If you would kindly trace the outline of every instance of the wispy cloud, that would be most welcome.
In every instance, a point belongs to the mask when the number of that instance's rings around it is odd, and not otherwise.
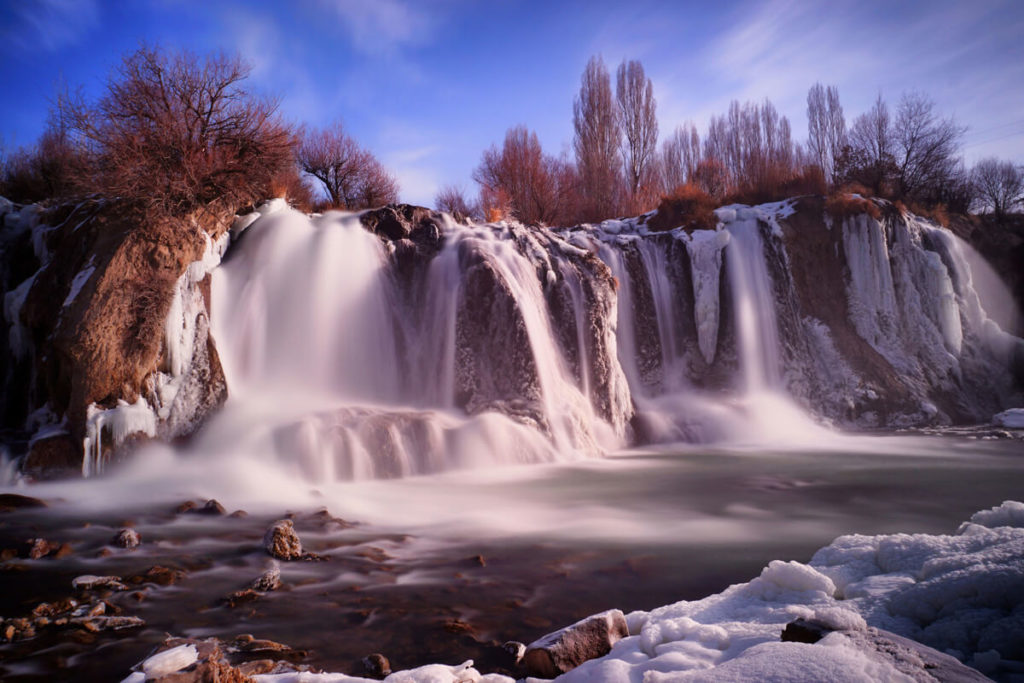
[[[438,24],[437,15],[427,10],[426,6],[419,6],[400,0],[320,0],[321,4],[332,12],[342,23],[355,48],[364,53],[375,56],[396,54],[409,47],[417,47],[431,42]]]
[[[96,0],[37,0],[9,4],[7,10],[10,14],[3,23],[7,24],[0,30],[0,44],[6,44],[21,49],[40,49],[52,51],[78,43],[100,25],[100,13]]]

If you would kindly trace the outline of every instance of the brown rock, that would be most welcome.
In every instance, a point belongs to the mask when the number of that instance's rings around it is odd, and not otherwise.
[[[55,542],[48,541],[37,537],[26,542],[26,556],[30,559],[40,559],[54,552],[60,548],[60,544]]]
[[[623,613],[618,610],[610,610],[603,613],[591,616],[563,629],[546,635],[530,644],[527,649],[523,659],[523,663],[530,675],[545,678],[552,678],[569,671],[586,661],[606,655],[614,644],[628,635],[628,628]]]
[[[38,439],[32,443],[23,464],[23,470],[32,477],[39,479],[52,479],[73,476],[80,476],[82,469],[82,454],[81,445],[77,443],[67,434],[59,434]]]
[[[243,604],[257,600],[263,593],[250,588],[234,592],[227,597],[224,602],[227,606],[232,608]]]
[[[210,499],[205,503],[203,507],[192,510],[192,512],[199,514],[221,516],[226,514],[226,509],[215,499]]]
[[[179,504],[175,510],[175,514],[181,514],[193,511],[199,506],[193,501],[189,500]]]
[[[362,663],[369,675],[375,678],[382,679],[390,675],[392,671],[389,660],[383,655],[379,653],[375,653],[367,656],[362,659]]]
[[[264,547],[271,556],[284,560],[291,560],[300,559],[303,555],[301,542],[290,519],[284,519],[276,522],[266,531],[264,538]]]
[[[187,574],[183,570],[156,565],[150,568],[143,574],[131,576],[126,580],[133,584],[153,583],[162,586],[166,586],[171,585],[184,578]]]
[[[54,558],[59,559],[69,556],[74,553],[73,547],[68,543],[66,542],[61,544],[57,550],[53,555]]]

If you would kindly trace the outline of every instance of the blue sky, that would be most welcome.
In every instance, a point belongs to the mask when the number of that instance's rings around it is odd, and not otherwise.
[[[95,94],[118,59],[144,41],[170,48],[237,51],[253,64],[253,89],[278,95],[285,116],[318,127],[338,118],[399,177],[403,200],[429,204],[439,186],[451,182],[475,193],[470,174],[485,147],[502,139],[507,128],[522,123],[536,130],[546,150],[555,154],[572,149],[572,100],[589,56],[601,54],[612,70],[623,59],[641,59],[654,84],[662,135],[687,118],[703,132],[710,115],[724,111],[731,99],[770,99],[791,122],[797,139],[806,137],[805,94],[814,81],[837,85],[848,120],[868,108],[879,91],[893,105],[904,90],[921,89],[970,129],[965,140],[968,161],[992,154],[1024,164],[1024,1],[945,2],[767,0],[762,2],[580,2],[488,0],[327,0],[188,2],[180,0],[0,0],[0,140],[8,147],[32,142],[42,129],[50,99],[61,81]]]

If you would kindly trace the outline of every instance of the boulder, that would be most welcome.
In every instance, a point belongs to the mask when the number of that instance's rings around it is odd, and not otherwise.
[[[625,618],[621,610],[610,610],[582,620],[570,626],[544,636],[530,644],[527,648],[522,662],[530,675],[542,678],[554,678],[573,669],[586,661],[606,655],[615,643],[629,635]]]
[[[274,523],[265,533],[263,541],[265,549],[271,556],[283,560],[293,560],[300,559],[303,554],[301,542],[291,519],[283,519]]]

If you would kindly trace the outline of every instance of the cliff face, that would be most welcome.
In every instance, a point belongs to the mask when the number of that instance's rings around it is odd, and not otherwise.
[[[4,216],[4,253],[25,257],[31,244],[34,272],[5,295],[6,334],[11,360],[5,379],[5,425],[10,428],[26,426],[32,435],[24,468],[34,475],[97,471],[129,434],[170,439],[194,432],[206,414],[226,399],[226,386],[215,345],[209,335],[209,270],[220,260],[212,237],[192,221],[147,221],[119,215],[107,205],[87,202],[41,215],[33,206],[19,210],[9,206]],[[13,260],[6,260],[9,273],[15,268]]]
[[[758,207],[722,207],[715,230],[648,232],[647,217],[553,230],[510,223],[467,226],[420,207],[396,206],[356,215],[303,216],[277,200],[228,226],[187,220],[163,222],[117,217],[109,207],[89,202],[51,212],[5,205],[0,272],[5,290],[5,331],[0,348],[8,357],[0,412],[5,428],[25,434],[23,469],[37,476],[73,471],[92,475],[137,439],[171,440],[192,433],[234,392],[263,395],[330,395],[331,401],[266,426],[260,447],[280,458],[298,458],[312,471],[346,477],[399,476],[493,461],[518,462],[555,459],[643,442],[756,438],[754,397],[769,396],[800,407],[807,415],[847,427],[876,428],[978,422],[1023,401],[1024,343],[989,320],[973,283],[969,252],[955,234],[882,203],[880,220],[863,213],[832,219],[818,197]]]

